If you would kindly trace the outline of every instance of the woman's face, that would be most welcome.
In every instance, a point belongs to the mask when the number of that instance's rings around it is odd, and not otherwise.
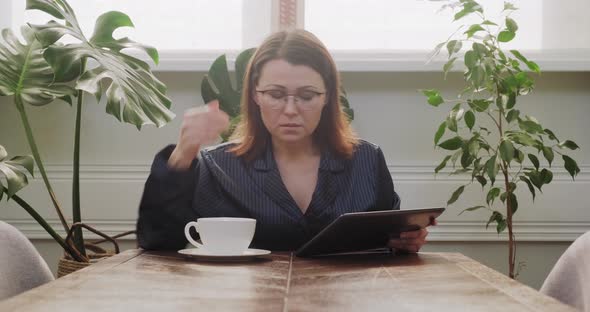
[[[261,73],[255,92],[256,102],[260,109],[263,122],[275,142],[294,143],[301,142],[312,139],[312,135],[320,121],[322,110],[325,105],[326,93],[325,85],[321,75],[310,67],[303,65],[293,65],[282,59],[268,61],[262,68]]]

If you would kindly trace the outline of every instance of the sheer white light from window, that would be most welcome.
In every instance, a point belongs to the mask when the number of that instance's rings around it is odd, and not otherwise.
[[[305,28],[319,37],[330,50],[431,50],[439,43],[445,41],[460,25],[482,21],[477,18],[466,17],[452,24],[454,13],[449,9],[438,12],[446,1],[407,0],[305,0]],[[516,38],[504,46],[508,48],[529,49],[538,49],[542,47],[543,6],[541,0],[522,0],[513,2],[520,9],[511,14],[519,26]],[[487,19],[503,23],[504,19],[498,20],[505,1],[495,0],[478,0],[484,8],[484,12]]]
[[[156,47],[159,51],[172,50],[209,50],[242,49],[242,6],[243,0],[169,0],[165,1],[143,0],[67,0],[75,12],[82,28],[87,37],[91,37],[96,18],[107,11],[120,11],[129,15],[136,28],[121,28],[115,32],[114,37],[119,38],[127,36],[133,40]],[[19,29],[22,24],[23,20],[32,24],[40,24],[54,18],[38,10],[24,12],[25,0],[13,0],[13,29]]]

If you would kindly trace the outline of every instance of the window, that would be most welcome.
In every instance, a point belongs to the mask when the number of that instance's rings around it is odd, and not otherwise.
[[[242,15],[243,0],[169,0],[165,1],[125,0],[67,0],[75,11],[78,20],[87,37],[91,36],[95,22],[98,16],[108,11],[120,11],[129,15],[136,28],[120,28],[114,34],[115,38],[128,36],[136,41],[155,46],[161,51],[188,50],[229,50],[242,49],[242,32],[243,28]],[[33,10],[25,11],[25,0],[13,0],[13,14],[12,28],[17,30],[24,21],[34,24],[40,24],[54,18],[41,11]]]
[[[325,0],[321,1],[307,0],[305,4],[305,27],[323,40],[327,46],[334,50],[430,50],[443,41],[461,25],[478,22],[480,19],[468,17],[451,24],[454,13],[449,9],[439,11],[445,2],[438,1],[412,0],[393,1],[389,0],[364,0],[363,5],[359,5],[359,0]],[[541,49],[542,33],[538,31],[542,26],[542,7],[538,0],[529,0],[519,2],[519,10],[514,12],[513,18],[517,20],[519,25],[518,35],[510,45],[515,48],[524,49]],[[479,0],[486,14],[486,18],[494,20],[494,16],[499,16],[504,3],[498,0]]]
[[[97,16],[109,10],[119,10],[128,14],[137,27],[133,29],[119,29],[114,36],[128,36],[137,41],[155,46],[161,53],[160,70],[207,70],[215,56],[227,52],[230,62],[240,50],[258,45],[264,37],[276,30],[298,27],[309,30],[318,36],[333,53],[340,69],[345,71],[440,70],[443,63],[436,61],[428,66],[424,65],[430,51],[469,19],[451,23],[453,13],[449,10],[438,12],[444,1],[416,0],[152,0],[68,0],[76,12],[82,27],[90,37]],[[522,50],[539,62],[543,70],[590,70],[590,19],[585,16],[590,10],[590,0],[511,0],[519,9],[512,14],[519,26],[516,39],[504,46]],[[24,22],[41,23],[49,18],[44,13],[24,10],[26,0],[0,0],[0,27],[17,27]],[[487,17],[495,20],[504,6],[502,0],[478,0],[484,7]]]

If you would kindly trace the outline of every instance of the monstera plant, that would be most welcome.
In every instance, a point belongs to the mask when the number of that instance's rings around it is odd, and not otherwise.
[[[436,107],[446,103],[453,105],[447,117],[440,125],[434,136],[434,145],[450,152],[435,169],[437,173],[451,162],[455,170],[451,174],[468,174],[469,182],[458,187],[452,194],[446,204],[451,205],[457,201],[467,186],[477,182],[485,191],[485,205],[475,205],[462,211],[487,210],[490,214],[487,224],[495,223],[498,234],[508,229],[509,276],[515,279],[516,240],[513,228],[513,218],[519,207],[516,191],[519,186],[526,187],[532,196],[533,201],[544,185],[549,184],[553,178],[551,168],[557,155],[561,156],[565,168],[573,179],[581,171],[575,161],[563,151],[578,149],[578,145],[572,141],[559,139],[553,131],[545,127],[535,118],[518,110],[519,97],[529,94],[533,89],[535,83],[530,73],[540,73],[540,67],[516,50],[503,51],[502,44],[515,38],[519,24],[509,16],[516,8],[513,4],[505,2],[503,12],[505,16],[502,22],[495,22],[486,18],[483,7],[474,0],[460,0],[444,6],[455,9],[454,22],[470,15],[480,21],[465,26],[461,37],[452,37],[437,46],[435,53],[446,47],[448,54],[448,60],[443,68],[445,76],[457,60],[463,60],[465,87],[455,99],[444,99],[437,89],[422,90],[429,104]],[[466,52],[462,53],[462,46],[467,46]],[[455,168],[458,160],[461,168]],[[547,162],[540,161],[542,156]]]
[[[22,121],[33,156],[63,227],[69,233],[73,226],[68,224],[45,171],[26,111],[28,106],[49,105],[59,98],[72,105],[75,100],[76,112],[74,143],[72,199],[73,224],[81,224],[79,175],[80,157],[80,134],[84,97],[86,93],[93,95],[98,101],[106,94],[106,112],[121,121],[135,125],[138,129],[147,124],[153,124],[159,127],[170,121],[175,115],[170,111],[171,101],[165,96],[166,86],[154,76],[146,62],[123,52],[124,49],[138,49],[144,51],[157,65],[158,53],[155,48],[135,42],[127,38],[113,39],[113,32],[121,27],[133,27],[131,20],[125,13],[113,11],[102,14],[97,20],[91,37],[87,37],[82,30],[71,6],[64,0],[27,0],[27,10],[41,10],[56,19],[42,25],[28,25],[22,27],[23,43],[8,28],[1,31],[4,43],[0,43],[0,96],[12,96]],[[66,241],[68,248],[63,247],[74,260],[87,261],[81,227],[75,227],[72,241]],[[63,44],[59,41],[65,34],[75,38],[75,43]]]
[[[218,56],[211,66],[207,74],[201,82],[201,94],[205,103],[215,100],[219,101],[220,108],[230,116],[230,128],[222,136],[223,141],[227,141],[235,129],[240,120],[240,105],[242,94],[243,81],[247,66],[256,49],[251,48],[243,51],[237,56],[235,63],[235,88],[232,83],[227,63],[227,59],[225,54]],[[354,111],[351,109],[344,90],[342,88],[340,98],[344,111],[347,115],[350,121],[354,119]]]

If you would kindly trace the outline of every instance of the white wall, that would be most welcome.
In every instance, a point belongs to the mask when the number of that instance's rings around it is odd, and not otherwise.
[[[454,73],[444,82],[441,73],[344,73],[343,80],[356,116],[353,124],[361,136],[383,147],[403,208],[445,205],[451,191],[467,180],[460,177],[432,176],[433,169],[444,156],[443,152],[433,150],[432,135],[446,114],[446,108],[431,108],[416,90],[422,88],[439,88],[449,97],[462,88],[460,73]],[[547,127],[554,130],[560,138],[572,138],[582,147],[572,154],[583,171],[572,183],[559,160],[555,160],[555,181],[544,189],[532,206],[528,192],[522,192],[516,227],[517,238],[526,241],[519,249],[519,261],[527,260],[527,266],[521,275],[522,281],[534,287],[539,287],[552,265],[573,239],[590,228],[590,212],[585,194],[590,191],[588,168],[590,163],[590,127],[586,120],[590,115],[590,73],[544,73],[538,80],[536,92],[521,99],[521,111],[535,116]],[[153,155],[166,144],[176,140],[180,117],[161,129],[147,128],[139,132],[132,126],[119,124],[114,118],[104,113],[104,105],[88,98],[83,120],[81,168],[83,219],[112,235],[133,228],[137,215],[137,206]],[[486,214],[470,213],[457,216],[461,208],[477,205],[484,202],[482,190],[475,186],[442,216],[440,226],[432,229],[430,251],[459,251],[505,273],[506,262],[504,236],[498,236],[492,228],[487,231],[483,225]],[[55,103],[39,108],[28,107],[35,133],[54,187],[66,211],[70,211],[71,158],[74,110],[64,103]],[[168,72],[157,74],[169,87],[169,94],[173,101],[173,110],[180,116],[186,108],[201,104],[199,92],[203,73]],[[17,226],[31,238],[52,266],[58,261],[59,249],[30,217],[12,202],[0,202],[0,218]],[[12,155],[28,153],[24,133],[13,104],[5,98],[0,98],[0,142]],[[58,223],[40,179],[38,175],[21,194],[59,229]],[[134,243],[128,242],[124,247],[131,248]]]

